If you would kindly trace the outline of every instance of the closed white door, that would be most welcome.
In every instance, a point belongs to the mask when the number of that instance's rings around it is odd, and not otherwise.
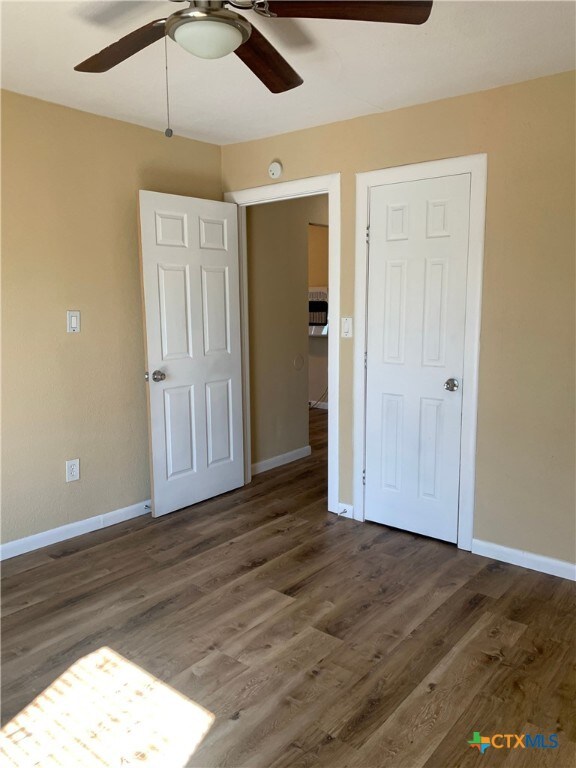
[[[237,211],[234,204],[140,191],[141,252],[145,307],[152,476],[153,515],[159,516],[236,488],[244,484]]]
[[[365,519],[452,542],[457,541],[462,400],[466,295],[466,282],[469,236],[470,174],[466,174],[378,186],[371,190],[367,336]]]

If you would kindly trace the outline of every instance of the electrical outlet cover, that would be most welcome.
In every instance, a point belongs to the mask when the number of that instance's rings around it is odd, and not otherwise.
[[[72,482],[76,481],[80,479],[80,460],[78,459],[66,460],[66,482]]]

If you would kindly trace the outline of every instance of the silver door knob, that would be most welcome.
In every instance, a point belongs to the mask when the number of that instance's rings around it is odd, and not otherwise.
[[[453,391],[457,391],[459,388],[459,381],[454,378],[450,378],[445,381],[444,385],[443,385],[445,390],[453,392]]]
[[[166,379],[166,374],[163,372],[159,370],[155,370],[152,374],[152,379],[154,382],[158,382],[163,381]]]

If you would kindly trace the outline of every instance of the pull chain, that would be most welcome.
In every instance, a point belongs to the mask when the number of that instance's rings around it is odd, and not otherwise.
[[[165,136],[169,138],[173,136],[173,131],[170,126],[170,116],[169,93],[169,88],[168,65],[168,53],[167,38],[166,34],[164,38],[165,50],[165,74],[166,96],[166,105],[167,123],[167,127],[165,131]]]

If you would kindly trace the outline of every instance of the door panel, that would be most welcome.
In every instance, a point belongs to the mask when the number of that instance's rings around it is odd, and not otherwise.
[[[183,386],[185,387],[165,388],[164,393],[166,438],[167,456],[167,478],[170,479],[178,475],[196,471],[195,452],[194,386]]]
[[[208,452],[208,465],[212,466],[216,464],[233,461],[232,432],[230,423],[231,409],[230,405],[231,397],[231,380],[208,382],[206,388],[207,418]]]
[[[457,539],[461,415],[470,193],[470,174],[385,185],[371,189],[367,337],[367,382],[365,518],[449,541]],[[448,377],[458,379],[460,388],[452,393],[443,388]]]
[[[205,354],[227,353],[230,349],[229,342],[229,306],[228,283],[228,272],[226,267],[217,267],[207,268],[203,267],[202,272],[203,305],[204,343]]]
[[[160,305],[160,319],[162,343],[162,360],[181,359],[192,356],[190,302],[190,278],[188,265],[180,265],[176,266],[159,264],[158,270]]]
[[[153,486],[153,515],[162,515],[240,486],[244,483],[241,372],[238,244],[236,205],[142,191],[140,196],[141,243],[146,322],[147,363],[149,371],[160,370],[166,377],[161,381],[150,380],[148,387]]]
[[[383,359],[385,363],[400,364],[404,363],[405,331],[406,299],[405,291],[406,285],[406,265],[402,262],[387,262],[386,267],[385,286],[386,284],[384,327],[384,350]]]

